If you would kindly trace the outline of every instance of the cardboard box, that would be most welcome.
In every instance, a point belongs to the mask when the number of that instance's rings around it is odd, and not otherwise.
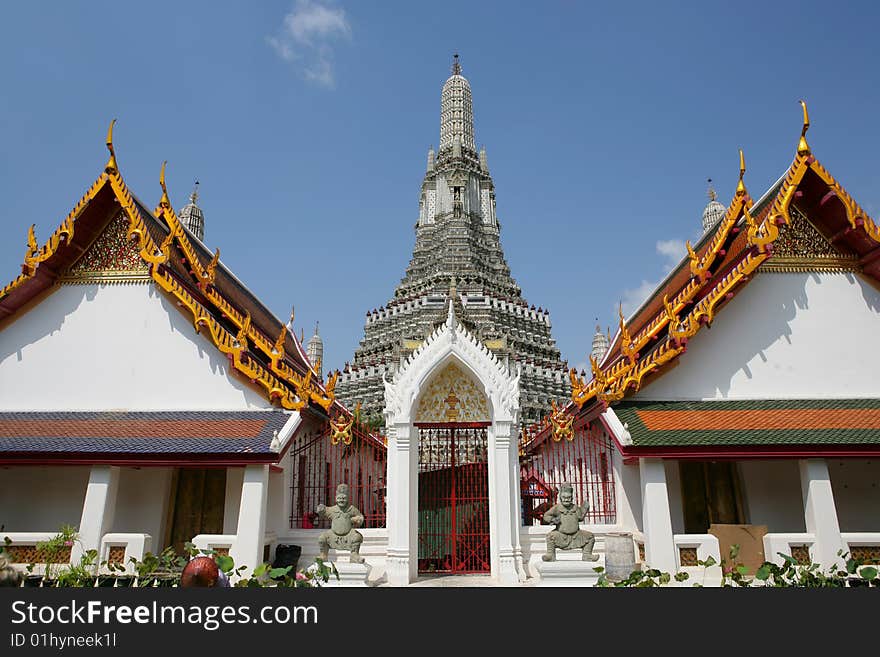
[[[767,525],[727,524],[714,524],[710,525],[708,533],[718,538],[721,557],[727,567],[737,564],[742,564],[747,567],[748,574],[753,575],[759,566],[767,560],[764,553],[763,537],[768,533]],[[738,555],[731,564],[730,555],[730,548],[734,545],[740,546]]]

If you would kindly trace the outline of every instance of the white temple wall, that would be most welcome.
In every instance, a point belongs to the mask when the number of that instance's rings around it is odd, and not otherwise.
[[[285,514],[285,497],[288,490],[285,485],[285,473],[274,469],[270,469],[269,476],[269,485],[267,507],[266,532],[278,535],[288,530],[289,526],[288,519]],[[285,465],[289,461],[285,459],[284,461]]]
[[[0,470],[0,524],[6,532],[46,532],[57,533],[64,524],[79,526],[90,472],[89,466],[2,466]]]
[[[880,531],[880,459],[828,459],[827,461],[840,528],[841,532],[855,532]]]
[[[880,350],[871,348],[880,332],[880,292],[855,273],[761,273],[723,308],[710,329],[704,328],[691,339],[677,366],[636,394],[634,399],[676,400],[838,398],[875,398],[880,396],[876,373],[880,367]]]
[[[769,533],[790,533],[805,532],[805,520],[800,477],[797,460],[748,460],[738,462],[738,467],[746,514],[746,522],[755,525],[767,525]]]
[[[237,529],[242,486],[244,478],[244,467],[228,467],[226,477],[226,490],[224,504],[224,511],[223,534],[235,534]]]
[[[664,460],[663,463],[666,475],[667,491],[673,534],[681,534],[685,533],[682,493],[679,466],[678,462],[673,460]]]
[[[124,467],[120,471],[115,513],[111,531],[115,533],[148,533],[152,539],[152,552],[157,553],[167,546],[164,543],[169,501],[171,490],[172,469],[167,467]]]
[[[0,326],[0,411],[73,409],[78,410],[243,410],[270,407],[269,403],[247,384],[230,373],[229,363],[207,339],[197,334],[189,320],[151,283],[101,285],[63,285],[38,304]]]

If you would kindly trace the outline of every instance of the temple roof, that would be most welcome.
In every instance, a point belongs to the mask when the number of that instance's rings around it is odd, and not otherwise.
[[[580,407],[597,401],[614,402],[638,390],[685,351],[688,339],[713,322],[717,314],[751,279],[761,267],[777,266],[788,258],[780,238],[805,214],[813,226],[841,257],[838,261],[829,261],[829,266],[840,266],[844,261],[851,269],[880,282],[880,229],[812,154],[804,136],[809,125],[805,111],[805,121],[796,157],[785,174],[755,203],[748,194],[743,179],[746,164],[741,156],[740,177],[735,194],[722,220],[693,247],[688,244],[688,254],[629,319],[621,316],[618,330],[602,363],[593,363],[593,380],[585,384],[572,373],[573,385],[572,399]]]
[[[125,237],[137,251],[146,268],[143,277],[150,279],[176,302],[176,306],[193,320],[194,327],[228,357],[233,368],[243,374],[270,400],[292,411],[310,407],[325,415],[335,403],[339,412],[348,412],[334,399],[335,374],[324,385],[309,363],[301,344],[291,330],[268,310],[253,293],[219,261],[219,249],[213,254],[201,241],[192,238],[172,209],[165,186],[163,165],[160,183],[163,193],[158,207],[153,212],[129,191],[117,166],[110,125],[107,142],[111,155],[103,172],[43,246],[38,245],[31,227],[21,274],[0,290],[0,319],[16,314],[21,308],[47,290],[64,275],[90,245],[122,211],[128,227]]]
[[[740,151],[740,175],[734,196],[721,220],[693,246],[688,243],[688,254],[667,276],[628,319],[621,313],[618,329],[602,361],[591,360],[592,380],[584,381],[572,369],[572,403],[558,413],[583,413],[592,417],[610,405],[617,409],[620,401],[651,383],[685,354],[688,340],[713,322],[723,307],[762,270],[829,270],[852,271],[880,282],[880,228],[813,155],[805,137],[810,123],[804,103],[804,122],[794,161],[781,177],[755,203],[744,184],[745,162]],[[787,236],[805,222],[838,257],[822,257],[806,262],[791,255]],[[524,430],[523,449],[539,444],[551,430],[551,419],[544,423]]]
[[[863,447],[880,447],[880,399],[800,399],[794,400],[659,401],[623,400],[614,406],[614,412],[630,434],[632,444],[623,448],[626,453],[651,448],[705,447],[750,449],[755,447],[780,448],[800,447],[814,449],[833,447],[852,449]]]
[[[95,462],[100,461],[112,462],[123,458],[134,461],[176,461],[191,455],[206,463],[221,460],[225,463],[274,462],[280,458],[276,449],[272,450],[272,441],[291,418],[290,414],[277,410],[232,412],[214,411],[192,412],[0,412],[0,463],[16,463],[52,460]]]

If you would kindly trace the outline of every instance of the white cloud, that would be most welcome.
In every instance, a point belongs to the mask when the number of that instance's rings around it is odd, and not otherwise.
[[[654,281],[642,280],[641,284],[636,288],[624,290],[621,301],[623,314],[627,317],[635,311],[648,297],[652,293],[659,283],[659,281]]]
[[[291,12],[284,17],[281,28],[276,36],[267,37],[267,42],[280,58],[295,65],[306,80],[331,88],[336,84],[333,65],[333,44],[340,39],[349,39],[351,35],[351,28],[344,9],[332,6],[327,0],[297,0]]]
[[[669,240],[659,240],[656,244],[656,252],[666,259],[665,265],[667,269],[671,269],[680,262],[686,252],[685,240],[671,239]]]

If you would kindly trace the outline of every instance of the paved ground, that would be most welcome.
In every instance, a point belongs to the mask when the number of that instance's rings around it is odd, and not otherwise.
[[[421,575],[418,580],[409,586],[414,587],[494,587],[501,586],[498,582],[487,575],[437,575],[431,576]],[[536,579],[528,579],[525,583],[518,586],[535,586]],[[388,586],[388,584],[383,582],[378,586]]]

